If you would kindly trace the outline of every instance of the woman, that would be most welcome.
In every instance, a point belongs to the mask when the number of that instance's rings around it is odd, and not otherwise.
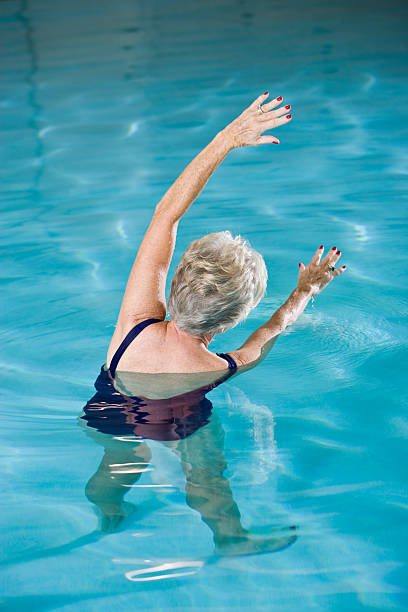
[[[165,295],[166,278],[174,249],[179,221],[202,190],[212,173],[233,148],[273,143],[279,144],[278,138],[262,133],[289,122],[292,117],[289,105],[282,106],[282,96],[267,102],[268,92],[260,96],[233,121],[217,134],[207,147],[190,163],[158,203],[132,268],[124,296],[117,323],[107,354],[107,363],[114,375],[116,370],[143,373],[207,373],[206,382],[212,379],[210,374],[226,368],[235,369],[253,367],[264,355],[264,347],[300,315],[313,295],[318,293],[345,270],[345,266],[334,269],[341,253],[334,246],[322,260],[323,246],[319,247],[308,265],[299,264],[298,284],[288,299],[265,324],[255,331],[241,347],[223,355],[213,353],[207,349],[215,334],[224,332],[243,320],[262,298],[266,288],[266,269],[262,257],[238,237],[234,238],[227,232],[208,235],[192,243],[181,259],[172,282],[168,308],[172,320],[164,321],[167,313]],[[126,337],[119,354],[115,354]],[[160,385],[158,376],[155,384]]]
[[[226,466],[223,450],[224,430],[206,394],[229,377],[253,367],[263,359],[279,334],[300,315],[313,295],[318,293],[346,268],[334,269],[341,253],[334,246],[322,260],[323,246],[319,247],[309,265],[299,264],[298,284],[288,299],[265,324],[258,328],[241,347],[227,354],[209,352],[208,345],[215,335],[235,326],[259,303],[266,289],[267,272],[262,256],[251,248],[247,242],[226,232],[210,234],[194,241],[183,255],[172,281],[168,307],[171,320],[166,322],[165,283],[175,244],[178,222],[200,192],[215,169],[233,148],[280,142],[274,137],[262,133],[290,121],[289,105],[281,106],[282,96],[266,103],[268,92],[260,96],[238,117],[215,137],[205,149],[191,162],[157,205],[131,271],[114,333],[108,350],[107,359],[95,383],[96,393],[86,405],[80,421],[90,436],[104,447],[104,458],[86,486],[86,495],[101,515],[101,531],[116,530],[132,506],[124,502],[124,495],[148,468],[151,455],[146,439],[160,440],[179,456],[186,478],[187,504],[198,511],[213,533],[216,553],[226,555],[249,554],[281,550],[295,541],[294,527],[284,527],[258,537],[245,529],[228,481],[223,474]]]

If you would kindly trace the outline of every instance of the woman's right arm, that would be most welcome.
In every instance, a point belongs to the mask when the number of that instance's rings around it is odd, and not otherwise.
[[[335,278],[345,271],[346,266],[334,269],[335,265],[341,256],[341,252],[333,247],[322,260],[323,250],[323,245],[317,249],[310,263],[306,266],[299,264],[299,271],[298,284],[287,300],[272,316],[267,322],[256,330],[239,349],[229,353],[236,361],[238,366],[248,366],[252,367],[261,361],[267,354],[279,334],[296,321],[307,305],[311,298],[319,293]]]

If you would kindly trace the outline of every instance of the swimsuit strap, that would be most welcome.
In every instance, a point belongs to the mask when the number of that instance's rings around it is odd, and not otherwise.
[[[116,369],[121,358],[126,349],[134,339],[144,328],[153,323],[160,322],[160,319],[151,318],[141,322],[131,329],[122,342],[115,353],[112,359],[108,370],[113,378],[115,375]]]
[[[225,353],[215,353],[219,356],[227,360],[229,369],[233,370],[237,369],[237,365],[234,359],[229,355]]]

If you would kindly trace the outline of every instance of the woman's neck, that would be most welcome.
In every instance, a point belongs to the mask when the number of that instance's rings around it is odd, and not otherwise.
[[[166,335],[173,342],[178,342],[182,343],[185,348],[188,344],[192,348],[203,347],[207,349],[209,344],[213,338],[215,334],[214,333],[204,334],[201,336],[195,336],[178,328],[174,321],[170,320],[167,325]]]

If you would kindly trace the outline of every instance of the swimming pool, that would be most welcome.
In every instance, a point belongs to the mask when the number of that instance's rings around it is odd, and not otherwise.
[[[292,3],[235,1],[189,2],[33,2],[0,2],[1,112],[2,288],[8,299],[2,318],[2,533],[1,602],[7,610],[334,610],[406,609],[407,492],[406,467],[408,424],[404,389],[407,340],[406,203],[406,6],[401,2]],[[285,299],[296,283],[298,261],[305,261],[319,244],[340,246],[349,271],[311,304],[296,325],[281,337],[261,366],[213,390],[211,396],[227,463],[226,474],[246,528],[298,525],[296,543],[277,553],[239,557],[216,556],[210,530],[185,502],[185,479],[178,457],[160,442],[150,442],[150,467],[125,497],[133,511],[114,531],[102,534],[84,488],[102,460],[104,449],[79,426],[77,417],[91,395],[113,328],[129,269],[155,203],[181,170],[212,136],[266,88],[293,104],[294,121],[277,131],[281,146],[235,150],[215,174],[181,223],[173,267],[190,241],[208,232],[226,229],[245,235],[264,255],[270,276],[266,297],[245,323],[215,341],[212,350],[231,351]]]

